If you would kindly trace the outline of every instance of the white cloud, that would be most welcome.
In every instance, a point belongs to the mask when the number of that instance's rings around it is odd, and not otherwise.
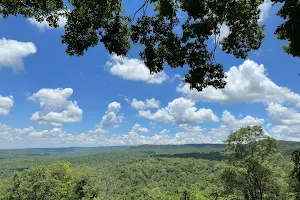
[[[180,84],[177,88],[177,92],[181,93],[191,99],[195,101],[220,102],[221,103],[233,103],[256,102],[261,102],[267,104],[274,102],[275,103],[287,103],[295,105],[300,107],[300,95],[293,92],[290,89],[276,85],[273,81],[268,78],[265,72],[265,69],[263,65],[259,65],[251,60],[246,60],[243,64],[238,67],[231,67],[229,71],[225,74],[228,76],[226,80],[227,84],[223,90],[217,90],[213,87],[209,87],[205,88],[201,93],[196,90],[190,90],[188,84]]]
[[[160,103],[159,100],[156,100],[153,98],[149,99],[146,99],[144,103],[144,101],[140,101],[136,99],[133,99],[131,103],[131,107],[138,110],[143,110],[147,108],[159,108]]]
[[[9,126],[4,124],[0,124],[0,135],[1,137],[10,135],[12,131],[13,128]]]
[[[102,116],[102,119],[100,123],[96,126],[96,130],[90,130],[89,133],[102,133],[100,134],[108,133],[109,131],[104,129],[107,127],[113,127],[115,128],[119,126],[123,121],[124,116],[123,115],[119,115],[119,112],[121,108],[121,104],[117,102],[113,102],[109,104],[106,112],[104,116]]]
[[[176,141],[175,137],[171,137],[166,134],[155,134],[151,136],[144,136],[137,133],[133,132],[126,134],[118,135],[120,134],[115,134],[111,136],[107,136],[96,134],[83,133],[79,134],[71,134],[64,131],[60,128],[55,128],[51,130],[45,130],[37,131],[32,127],[21,129],[14,129],[6,125],[0,125],[0,138],[0,142],[1,148],[30,148],[61,147],[84,146],[105,146],[128,145],[155,144],[182,144],[182,141]],[[1,133],[5,131],[5,136],[1,134]],[[1,127],[4,127],[3,131],[1,131]],[[181,136],[176,139],[181,140]]]
[[[219,127],[208,130],[199,126],[192,126],[185,124],[178,125],[182,131],[178,132],[173,136],[167,133],[171,131],[164,129],[159,133],[148,136],[140,135],[139,132],[144,133],[149,131],[148,129],[136,123],[128,134],[119,134],[107,135],[83,133],[79,134],[70,134],[60,128],[55,128],[51,130],[37,130],[32,127],[17,129],[4,124],[0,125],[0,140],[1,148],[48,147],[60,147],[83,146],[103,146],[126,145],[157,144],[188,144],[211,143],[222,143],[230,133],[242,127],[250,125],[262,125],[265,120],[247,116],[242,119],[238,119],[227,111],[224,111],[222,118],[222,123]],[[280,139],[286,139],[299,141],[300,135],[300,126],[277,125],[267,132],[273,137]]]
[[[224,141],[230,133],[231,133],[238,130],[240,128],[249,126],[262,125],[264,124],[264,119],[255,118],[251,116],[247,115],[247,116],[241,119],[238,119],[228,111],[226,110],[225,110],[222,115],[222,119],[221,120],[223,123],[217,128],[213,128],[209,131],[208,135],[209,135],[212,141],[219,143]]]
[[[221,41],[228,36],[230,32],[229,27],[225,24],[223,24],[220,29],[220,32],[219,41]]]
[[[270,119],[274,124],[275,122],[275,126],[271,127],[271,125],[267,126],[269,135],[279,140],[283,140],[300,141],[300,113],[296,110],[295,109],[286,107],[279,104],[273,103],[272,103],[265,109],[268,111],[268,115]]]
[[[109,131],[98,125],[97,125],[95,130],[89,130],[88,133],[93,133],[104,134],[109,133]]]
[[[31,126],[30,127],[21,129],[18,128],[14,129],[14,132],[18,134],[19,135],[23,136],[27,136],[31,134],[29,133],[35,132],[34,128]]]
[[[140,110],[138,113],[138,115],[144,118],[157,121],[161,121],[167,123],[173,123],[174,119],[168,112],[167,110],[163,108],[164,109],[160,109],[154,113],[153,112],[152,114],[150,110],[144,111],[145,110]]]
[[[205,136],[200,133],[188,132],[180,132],[176,134],[175,138],[176,144],[201,144],[214,143],[210,138]]]
[[[106,140],[117,145],[132,145],[151,144],[157,144],[155,145],[161,144],[159,145],[175,143],[174,138],[172,138],[168,135],[165,135],[155,134],[152,136],[146,136],[140,135],[136,133],[131,133],[133,134],[123,135],[114,135],[113,137],[109,138]]]
[[[174,138],[172,141],[173,143],[178,144],[190,144],[217,143],[222,143],[219,141],[215,141],[213,135],[204,128],[203,128],[199,126],[190,126],[187,124],[182,124],[178,126],[180,127],[179,128],[183,130],[183,131],[176,133]]]
[[[44,130],[38,131],[31,126],[27,128],[14,128],[10,126],[4,124],[0,124],[0,144],[1,148],[29,148],[52,147],[61,147],[67,145],[69,145],[64,143],[65,138],[69,136],[71,135],[67,133],[60,128],[55,128],[51,130]]]
[[[47,29],[54,29],[54,27],[50,27],[48,22],[45,19],[41,22],[39,22],[33,18],[29,18],[27,19],[30,24],[37,27],[38,28],[42,31],[45,31]],[[64,16],[60,16],[59,19],[58,23],[59,27],[60,28],[64,28],[67,22],[67,18]],[[59,12],[61,13],[61,14],[65,12],[63,11]]]
[[[258,21],[258,22],[262,22],[266,20],[268,18],[268,14],[271,7],[272,7],[272,3],[271,0],[264,0],[264,2],[259,6],[260,12],[261,10],[260,15],[260,17]]]
[[[15,134],[22,137],[26,136],[31,137],[50,138],[60,138],[64,136],[67,133],[61,130],[63,129],[59,128],[55,128],[51,130],[47,130],[37,131],[31,126],[29,128],[19,129],[15,129],[13,130]]]
[[[39,121],[40,126],[41,125],[45,125],[56,126],[58,127],[64,125],[62,123],[54,122]],[[34,117],[31,117],[31,120],[34,120]]]
[[[108,105],[108,108],[100,123],[100,126],[104,127],[111,126],[117,127],[118,125],[118,124],[122,123],[123,119],[123,115],[117,115],[121,108],[121,107],[120,103],[116,102],[113,102]]]
[[[211,35],[211,37],[214,41],[214,44],[216,44],[216,42],[218,46],[222,40],[227,37],[228,37],[228,36],[230,33],[230,29],[224,22],[221,26],[221,24],[218,24],[219,32],[220,33]],[[221,48],[221,45],[220,46]]]
[[[58,147],[86,146],[104,146],[127,145],[154,144],[166,144],[175,143],[174,139],[167,135],[163,135],[155,134],[151,136],[147,136],[139,135],[137,132],[147,132],[145,127],[144,128],[139,125],[135,125],[133,128],[136,132],[132,132],[125,134],[119,135],[115,134],[111,136],[107,136],[96,134],[83,133],[79,134],[71,134],[64,131],[60,128],[55,128],[51,130],[45,130],[37,131],[32,127],[20,129],[13,128],[9,126],[5,125],[0,125],[0,142],[1,148],[25,148]]]
[[[0,39],[0,68],[3,67],[10,67],[12,68],[14,72],[19,72],[24,70],[24,66],[23,59],[24,58],[28,56],[37,52],[36,46],[31,42],[22,42],[14,40],[9,40],[5,38],[1,38],[3,39]]]
[[[236,130],[242,127],[257,125],[261,125],[264,124],[264,119],[255,118],[251,116],[248,115],[242,119],[236,119],[236,117],[232,115],[229,111],[225,110],[223,113],[222,118],[222,120],[224,124],[225,125],[231,129],[235,131]]]
[[[129,134],[134,134],[138,132],[147,133],[151,132],[147,129],[148,128],[143,127],[139,124],[135,124],[132,128]]]
[[[296,141],[300,141],[300,125],[277,125],[273,127],[268,132],[270,136],[275,138],[279,140],[285,140]]]
[[[31,133],[30,134],[31,137],[43,137],[47,138],[51,137],[49,138],[54,137],[62,137],[64,133],[61,128],[55,128],[49,131],[47,130],[44,130],[40,132],[35,131]]]
[[[34,26],[38,27],[41,31],[45,31],[47,29],[54,29],[54,27],[50,27],[48,22],[44,20],[45,21],[39,22],[36,20],[32,18],[28,18],[30,19],[27,19],[29,23],[33,25]],[[64,28],[64,25],[65,27],[67,21],[65,17],[61,17],[59,21],[58,20],[59,28]]]
[[[138,99],[133,99],[131,103],[131,107],[138,110],[142,110],[146,108],[146,106],[144,102],[142,101],[136,100]]]
[[[273,122],[278,125],[300,125],[300,113],[293,109],[285,107],[279,104],[270,104],[266,110],[268,111],[268,115]]]
[[[146,111],[142,110],[139,111],[139,116],[143,117],[147,119],[165,122],[166,123],[173,123],[180,124],[193,123],[214,122],[218,122],[218,118],[213,112],[211,109],[206,109],[204,108],[197,110],[193,101],[183,98],[178,98],[169,103],[167,107],[159,109],[155,113],[151,113],[150,109]]]
[[[203,133],[207,130],[199,126],[190,126],[187,124],[180,124],[179,127],[180,128],[188,132],[194,132]]]
[[[12,96],[9,96],[5,97],[0,95],[0,115],[5,115],[9,114],[10,111],[14,104],[14,101]]]
[[[146,99],[146,106],[149,108],[159,108],[160,104],[159,100],[155,100],[154,98],[150,99]]]
[[[170,130],[164,129],[158,134],[165,135],[170,132]]]
[[[155,74],[150,74],[150,70],[146,67],[143,61],[138,59],[133,59],[125,57],[120,57],[116,55],[112,55],[110,59],[111,60],[107,62],[107,65],[111,74],[118,76],[126,80],[142,81],[146,82],[150,84],[160,84],[167,80],[168,76],[163,72],[162,72]]]
[[[182,79],[181,75],[177,74],[176,73],[170,81],[173,83],[176,79],[181,80],[182,80]]]
[[[209,143],[222,143],[229,133],[236,130],[241,127],[249,125],[260,125],[265,121],[263,120],[248,116],[242,119],[237,119],[227,111],[224,111],[222,118],[223,123],[218,128],[207,130],[199,126],[192,126],[185,124],[180,124],[179,127],[183,131],[178,132],[173,136],[171,136],[170,131],[165,129],[158,133],[148,136],[138,134],[151,132],[147,128],[143,127],[139,124],[135,124],[128,134],[115,134],[109,135],[88,133],[74,134],[68,133],[60,128],[55,128],[51,130],[37,130],[32,127],[19,129],[4,125],[0,125],[0,142],[1,148],[18,148],[33,147],[37,148],[44,147],[59,147],[82,146],[104,146],[127,145],[156,144],[186,144]],[[110,107],[111,111],[117,112],[119,109],[117,104],[113,104]]]
[[[39,102],[43,110],[36,112],[31,116],[31,120],[39,121],[40,124],[45,124],[57,126],[62,126],[63,123],[73,123],[78,122],[82,120],[82,115],[83,111],[79,107],[76,101],[70,101],[68,100],[73,93],[73,89],[69,88],[61,89],[63,88],[53,89],[49,89],[45,88],[40,90],[36,93],[28,97],[28,100],[35,101]]]
[[[281,136],[285,136],[285,134],[294,134],[296,133],[300,135],[299,126],[292,126],[282,125],[278,125],[273,127],[272,128],[269,132],[276,135],[276,134],[281,135],[282,133],[286,133]]]

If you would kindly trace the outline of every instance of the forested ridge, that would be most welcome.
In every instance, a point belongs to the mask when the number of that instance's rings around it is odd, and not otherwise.
[[[145,145],[129,147],[70,148],[11,150],[0,150],[0,199],[110,199],[198,199],[202,200],[209,199],[289,199],[298,199],[299,183],[297,178],[299,174],[299,151],[300,143],[296,142],[277,141],[265,135],[260,127],[246,127],[230,135],[225,144],[173,145]]]

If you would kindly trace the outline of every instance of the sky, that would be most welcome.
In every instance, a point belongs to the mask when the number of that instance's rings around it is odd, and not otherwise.
[[[261,13],[259,23],[266,24],[266,36],[259,51],[251,51],[247,60],[237,59],[218,50],[216,56],[217,61],[223,64],[227,76],[225,90],[216,90],[210,87],[206,88],[201,92],[190,90],[188,85],[181,81],[188,68],[172,69],[166,65],[164,71],[158,74],[150,75],[149,70],[139,58],[137,47],[133,47],[127,56],[120,57],[109,54],[102,44],[90,49],[81,57],[67,55],[66,48],[61,42],[66,19],[60,18],[60,28],[56,29],[50,28],[46,22],[41,23],[18,16],[0,20],[0,149],[17,148],[64,147],[77,146],[106,146],[152,144],[222,143],[230,133],[246,126],[261,125],[268,136],[283,140],[300,141],[300,91],[299,84],[300,60],[285,53],[281,47],[287,42],[277,40],[274,31],[283,22],[276,14],[278,7],[272,7],[270,1],[266,0],[260,7]],[[221,39],[230,33],[228,28],[224,25],[221,29]],[[128,3],[128,12],[133,12],[137,8]],[[214,43],[213,37],[209,42]]]

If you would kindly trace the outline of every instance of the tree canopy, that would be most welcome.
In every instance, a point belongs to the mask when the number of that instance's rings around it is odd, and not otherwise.
[[[174,68],[188,66],[190,71],[185,75],[184,81],[190,84],[191,89],[194,88],[200,91],[207,86],[212,86],[218,89],[224,88],[226,83],[222,64],[216,62],[214,57],[217,47],[221,44],[222,50],[228,54],[232,54],[237,58],[245,59],[250,51],[259,49],[263,40],[265,26],[258,23],[260,14],[259,5],[264,2],[260,0],[145,0],[139,9],[134,13],[128,14],[122,0],[69,0],[70,10],[63,0],[42,0],[38,1],[28,0],[0,0],[0,14],[5,18],[11,15],[20,15],[33,18],[40,22],[45,20],[53,27],[58,27],[59,18],[64,15],[67,19],[62,41],[67,47],[66,52],[70,55],[77,55],[81,56],[90,48],[102,43],[111,54],[126,55],[133,44],[138,44],[143,47],[139,54],[151,73],[157,73],[162,71],[165,63]],[[288,41],[288,45],[283,47],[286,52],[294,56],[300,57],[300,30],[299,26],[300,4],[299,0],[271,0],[274,4],[283,3],[278,15],[283,18],[284,23],[278,27],[275,33],[279,39]],[[227,26],[230,32],[228,36],[220,40],[220,30],[223,25]],[[210,48],[207,42],[211,37],[215,38],[214,48]],[[188,17],[180,17],[184,15]]]
[[[292,160],[294,164],[294,168],[291,174],[291,175],[294,180],[293,189],[296,195],[296,198],[294,199],[299,200],[300,198],[300,149],[296,150],[292,153]]]
[[[0,191],[0,199],[19,200],[25,200],[30,199],[41,200],[45,199],[49,200],[66,199],[97,199],[98,194],[96,189],[99,189],[95,185],[99,178],[95,172],[89,168],[85,167],[74,170],[71,167],[70,163],[60,162],[55,164],[49,165],[48,167],[36,165],[29,169],[15,175],[11,181],[7,180],[8,183],[4,191]],[[5,192],[2,197],[1,192]]]
[[[227,193],[230,197],[230,199],[252,200],[275,199],[292,199],[287,180],[287,176],[280,166],[282,164],[283,158],[278,148],[278,144],[276,140],[266,135],[261,126],[256,126],[250,127],[241,128],[237,131],[230,134],[227,139],[226,142],[228,146],[224,151],[224,155],[227,159],[223,167],[221,175],[221,182],[223,183],[225,194]]]

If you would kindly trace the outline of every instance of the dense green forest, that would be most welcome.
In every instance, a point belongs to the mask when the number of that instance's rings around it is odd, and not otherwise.
[[[225,144],[169,145],[161,146],[147,145],[127,147],[70,148],[10,150],[0,150],[0,199],[14,200],[41,199],[178,199],[250,199],[300,199],[297,195],[298,184],[299,154],[300,143],[296,142],[277,141],[264,135],[260,127],[246,127],[230,135]]]

